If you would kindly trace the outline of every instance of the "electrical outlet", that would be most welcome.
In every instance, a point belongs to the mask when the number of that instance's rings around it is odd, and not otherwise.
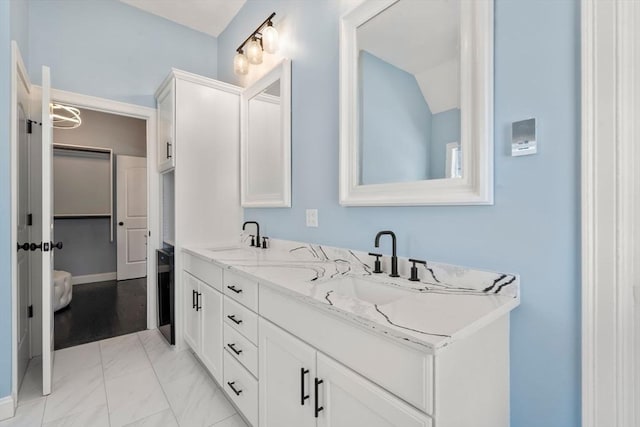
[[[318,227],[318,210],[316,209],[307,209],[306,212],[306,226],[309,227]]]

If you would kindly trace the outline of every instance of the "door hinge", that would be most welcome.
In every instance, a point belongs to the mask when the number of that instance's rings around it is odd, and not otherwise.
[[[27,224],[28,226],[32,226],[33,224],[33,214],[29,213],[28,215],[27,213]]]
[[[29,305],[28,308],[28,318],[33,318],[33,305]]]
[[[40,125],[42,125],[42,123],[32,120],[28,119],[26,121],[27,129],[26,127],[27,134],[32,134],[33,128],[33,124]]]

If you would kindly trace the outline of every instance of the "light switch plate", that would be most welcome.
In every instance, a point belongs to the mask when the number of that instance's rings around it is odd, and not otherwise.
[[[318,227],[318,210],[316,209],[307,209],[306,212],[306,226],[309,227]]]

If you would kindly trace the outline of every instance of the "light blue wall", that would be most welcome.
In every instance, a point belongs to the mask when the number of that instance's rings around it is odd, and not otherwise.
[[[431,144],[429,157],[430,163],[430,179],[445,178],[446,148],[446,144],[453,142],[460,142],[460,108],[455,108],[432,115]]]
[[[511,424],[515,427],[578,427],[580,423],[579,160],[579,0],[495,0],[495,206],[443,207],[347,208],[338,205],[338,24],[341,11],[338,1],[249,0],[229,27],[219,38],[218,78],[236,83],[232,68],[233,49],[273,10],[278,13],[275,25],[288,28],[292,65],[292,155],[293,207],[289,209],[246,209],[245,219],[259,220],[266,236],[371,250],[376,231],[392,228],[398,235],[398,254],[522,274],[522,305],[511,315]],[[507,156],[510,122],[536,116],[541,149],[537,155],[517,158]],[[306,208],[319,208],[319,228],[305,228]]]
[[[215,38],[187,28],[114,0],[30,0],[30,70],[33,81],[39,84],[41,80],[41,65],[48,65],[52,71],[52,84],[55,88],[147,106],[155,107],[154,92],[173,67],[210,77],[216,77],[217,63],[217,42]]]
[[[413,74],[407,72],[365,51],[360,51],[359,60],[360,81],[359,94],[360,98],[361,172],[360,182],[364,184],[372,184],[398,182],[407,182],[428,179],[429,173],[431,142],[431,127],[432,115],[428,105]]]
[[[0,394],[0,398],[9,395],[11,391],[11,282],[11,264],[10,260],[11,254],[11,222],[10,214],[11,210],[10,197],[10,153],[9,144],[10,132],[9,128],[10,84],[10,3],[5,1],[0,1],[0,118],[3,124],[0,128],[0,344]]]

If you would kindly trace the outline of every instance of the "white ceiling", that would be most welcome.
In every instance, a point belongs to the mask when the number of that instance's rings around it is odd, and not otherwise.
[[[175,22],[190,28],[210,35],[216,37],[222,32],[244,4],[247,0],[119,0],[122,2],[153,14]]]
[[[414,75],[432,112],[436,113],[459,107],[459,71],[460,20],[459,0],[400,0],[358,28],[357,33],[358,47],[401,69]]]

